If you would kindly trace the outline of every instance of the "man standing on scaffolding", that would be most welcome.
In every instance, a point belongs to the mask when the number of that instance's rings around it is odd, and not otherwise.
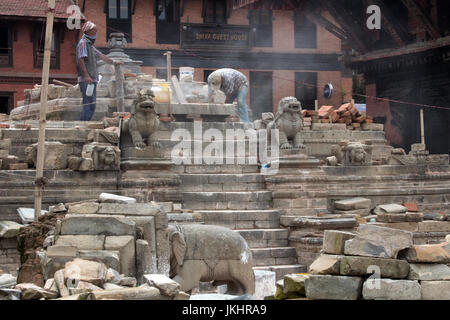
[[[76,51],[76,56],[79,86],[83,97],[83,110],[81,114],[80,121],[90,121],[95,112],[96,104],[96,87],[98,82],[97,59],[95,58],[99,58],[107,63],[116,65],[123,64],[123,62],[115,61],[103,54],[93,46],[96,39],[97,33],[96,25],[93,22],[89,21],[83,25],[82,30],[83,35],[78,43]],[[88,85],[93,85],[94,87],[90,95],[87,92]]]

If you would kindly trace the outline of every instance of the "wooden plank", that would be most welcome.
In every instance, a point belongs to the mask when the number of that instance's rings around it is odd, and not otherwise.
[[[185,98],[180,85],[178,79],[176,75],[173,75],[171,79],[173,87],[179,103],[187,103],[186,99]]]

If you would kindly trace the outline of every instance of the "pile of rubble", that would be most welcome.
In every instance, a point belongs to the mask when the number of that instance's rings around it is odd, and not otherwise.
[[[35,300],[39,299],[44,300],[50,299],[67,300],[188,300],[190,296],[180,290],[180,285],[166,276],[158,274],[149,274],[144,276],[144,283],[137,287],[137,279],[133,277],[128,277],[111,268],[107,268],[105,264],[98,262],[85,260],[77,258],[66,263],[65,267],[55,272],[53,278],[49,278],[43,287],[38,286],[33,283],[24,283],[16,284],[15,278],[8,275],[4,275],[0,276],[0,300]]]
[[[303,120],[303,126],[306,128],[310,128],[313,123],[324,123],[329,124],[334,123],[346,125],[347,129],[352,130],[372,130],[376,127],[377,130],[383,130],[383,124],[373,124],[373,119],[371,116],[367,116],[365,112],[359,112],[353,103],[347,103],[342,105],[337,109],[333,106],[322,106],[317,111],[311,110],[302,110]]]
[[[277,290],[274,296],[266,298],[285,299],[299,298],[318,299],[349,300],[363,299],[370,300],[450,300],[450,235],[446,236],[446,241],[442,243],[425,245],[413,245],[412,232],[382,227],[371,224],[361,224],[355,233],[330,230],[326,230],[324,234],[322,253],[309,267],[309,274],[292,274],[277,282]]]

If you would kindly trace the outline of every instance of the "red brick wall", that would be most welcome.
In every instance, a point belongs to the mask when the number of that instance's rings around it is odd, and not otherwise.
[[[12,42],[13,48],[13,68],[1,68],[0,70],[3,80],[0,84],[0,91],[6,91],[15,92],[14,97],[14,103],[17,107],[17,101],[23,100],[23,89],[31,88],[36,84],[41,83],[42,69],[34,68],[33,47],[33,43],[30,36],[32,25],[30,22],[20,22],[17,28],[17,40]],[[65,26],[61,29],[64,33],[64,42],[60,44],[60,69],[50,69],[50,76],[62,75],[64,77],[76,75],[75,48],[75,32],[67,30]],[[4,77],[10,75],[14,78],[14,82],[7,82]]]

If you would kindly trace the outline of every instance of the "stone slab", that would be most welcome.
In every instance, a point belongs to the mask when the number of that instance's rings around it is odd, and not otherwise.
[[[0,221],[0,238],[13,238],[17,236],[21,227],[23,227],[24,226],[13,221]]]
[[[104,250],[105,235],[63,235],[59,236],[54,245],[61,246],[73,246],[81,250]]]
[[[34,221],[34,209],[32,208],[18,208],[17,211],[23,223],[26,224],[30,223]],[[41,210],[41,215],[43,215],[47,212],[45,210]]]
[[[79,214],[75,215],[66,215],[62,221],[61,230],[61,235],[105,235],[109,236],[130,235],[134,236],[136,233],[135,223],[125,218],[115,216],[91,214]]]
[[[339,276],[327,275],[310,275],[306,282],[306,296],[308,299],[331,300],[356,300],[361,296],[362,278],[358,277]]]
[[[128,215],[137,216],[152,216],[156,215],[162,211],[159,205],[150,203],[136,203],[132,204],[112,203],[101,203],[98,213],[106,215],[121,215],[130,216]]]
[[[102,203],[115,203],[128,204],[132,204],[136,203],[136,199],[135,198],[122,196],[108,193],[101,193],[99,196],[99,202]]]
[[[180,290],[181,287],[180,284],[174,281],[168,277],[164,275],[156,274],[146,274],[148,275],[144,275],[144,277],[147,282],[150,286],[153,286],[159,289],[162,294],[168,296],[172,297],[177,294]]]
[[[276,278],[276,273],[272,271],[262,270],[254,270],[255,278],[255,289],[254,296],[255,300],[263,300],[267,296],[275,294],[276,286],[275,288]]]
[[[450,300],[450,281],[421,281],[421,295],[423,300]]]
[[[403,252],[401,258],[405,258],[408,262],[417,263],[450,263],[450,242],[444,242],[444,243],[424,245],[415,245],[408,249]]]
[[[101,250],[78,250],[78,257],[85,260],[100,262],[104,264],[109,268],[116,270],[120,270],[120,255],[119,251]]]
[[[421,287],[418,281],[412,280],[403,280],[381,279],[369,279],[364,282],[363,286],[362,295],[364,299],[369,300],[421,300]]]
[[[345,241],[351,239],[355,237],[354,233],[347,232],[334,230],[325,230],[323,240],[323,252],[331,254],[343,254],[344,252]]]
[[[390,258],[396,258],[399,251],[413,246],[412,232],[383,227],[367,224],[363,224],[358,227],[356,237],[345,242],[344,254],[351,255],[368,256]]]
[[[65,284],[68,280],[75,279],[91,283],[97,286],[102,286],[106,281],[107,267],[102,263],[77,258],[67,263],[64,270],[64,276]]]
[[[99,203],[95,202],[83,202],[81,203],[76,203],[68,205],[68,214],[94,214],[98,212],[99,207]]]
[[[418,264],[410,263],[410,270],[408,275],[408,279],[413,280],[438,281],[450,280],[450,267],[444,264]]]
[[[353,198],[336,201],[334,203],[335,208],[339,210],[344,210],[344,211],[361,209],[365,209],[370,208],[371,204],[371,200],[366,198],[356,197],[358,198]]]
[[[144,275],[149,274],[153,274],[157,273],[156,252],[151,250],[148,242],[139,238],[136,242],[136,278],[140,284],[144,283]]]
[[[135,258],[135,242],[133,236],[108,236],[105,240],[105,250],[118,250],[120,253],[120,268],[119,272],[128,276],[134,276],[136,271]]]
[[[392,203],[394,204],[385,204],[379,205],[375,207],[374,212],[375,214],[386,213],[405,213],[409,210],[406,207],[398,204]]]

